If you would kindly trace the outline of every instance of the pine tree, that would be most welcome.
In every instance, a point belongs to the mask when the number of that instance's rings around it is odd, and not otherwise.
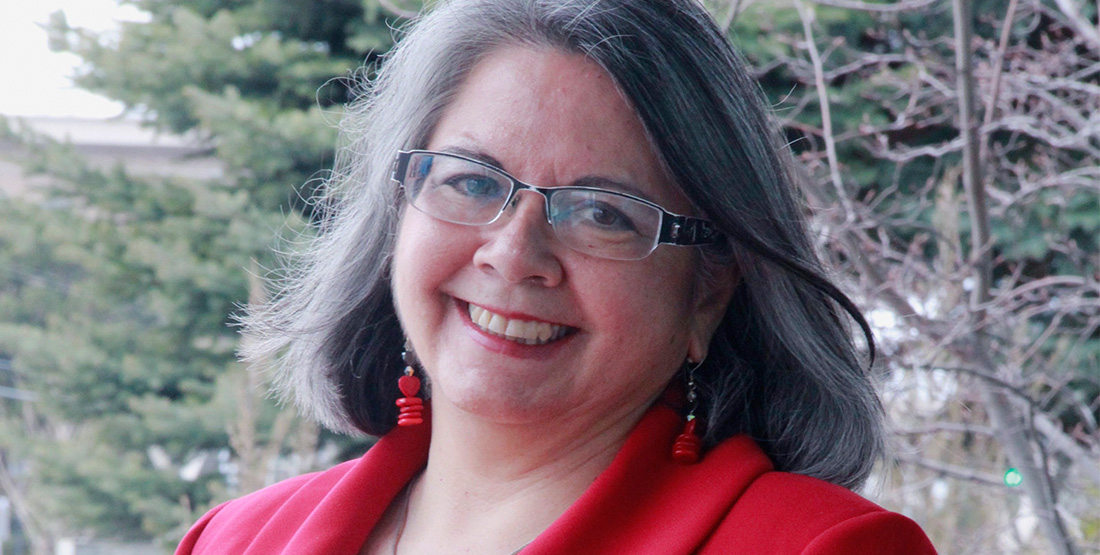
[[[53,185],[44,202],[5,201],[0,212],[0,357],[11,369],[0,373],[0,386],[36,394],[33,401],[0,398],[0,453],[0,484],[16,504],[23,529],[37,552],[47,552],[54,537],[77,535],[174,543],[197,517],[215,503],[265,485],[274,479],[313,469],[318,431],[267,399],[261,375],[234,359],[238,339],[231,316],[263,287],[249,277],[272,267],[276,236],[308,231],[311,189],[331,163],[336,141],[333,123],[348,95],[349,77],[391,46],[390,22],[373,2],[240,0],[167,2],[152,0],[133,2],[151,15],[148,22],[125,24],[116,38],[69,27],[60,12],[50,20],[51,46],[79,54],[87,64],[75,80],[80,86],[125,102],[130,112],[161,131],[197,136],[226,167],[224,179],[136,178],[121,167],[103,171],[90,167],[71,148],[4,126],[4,139],[22,143],[25,171],[49,176]]]

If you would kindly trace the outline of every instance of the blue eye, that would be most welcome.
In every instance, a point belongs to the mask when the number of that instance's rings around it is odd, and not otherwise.
[[[424,176],[428,175],[431,170],[433,162],[433,158],[426,156],[420,158],[420,162],[417,169],[417,175]]]
[[[447,179],[445,183],[456,190],[460,194],[471,197],[489,198],[490,197],[498,197],[505,191],[499,182],[489,177],[477,175],[458,175]]]

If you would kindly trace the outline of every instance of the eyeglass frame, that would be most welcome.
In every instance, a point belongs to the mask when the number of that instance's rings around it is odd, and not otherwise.
[[[525,183],[501,168],[480,160],[453,153],[420,149],[398,150],[391,172],[391,180],[405,191],[405,197],[411,206],[422,212],[408,196],[408,189],[400,176],[407,175],[409,161],[414,155],[423,154],[459,159],[488,169],[505,177],[510,181],[511,189],[497,214],[486,223],[474,223],[454,222],[425,213],[431,217],[459,225],[478,226],[489,225],[497,221],[516,197],[520,190],[530,190],[544,197],[544,210],[548,225],[555,229],[550,211],[550,198],[554,193],[562,191],[586,191],[604,193],[626,198],[638,202],[656,209],[661,215],[660,227],[656,243],[647,254],[635,260],[645,259],[661,244],[680,246],[701,246],[716,243],[720,235],[709,220],[673,213],[656,203],[640,197],[618,191],[593,187],[577,186],[541,187]]]

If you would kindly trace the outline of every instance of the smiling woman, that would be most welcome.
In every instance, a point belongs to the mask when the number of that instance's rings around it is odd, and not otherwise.
[[[399,319],[432,384],[433,411],[440,426],[465,416],[483,416],[489,422],[525,425],[493,432],[493,437],[513,431],[545,440],[556,435],[562,439],[543,448],[550,452],[568,450],[594,426],[609,427],[607,441],[619,442],[669,382],[685,359],[700,361],[732,289],[734,279],[701,280],[699,251],[687,248],[654,248],[658,226],[634,228],[623,210],[609,227],[606,214],[596,221],[586,211],[567,219],[547,217],[546,199],[536,194],[518,194],[496,209],[500,216],[479,226],[456,225],[417,211],[406,211],[399,230],[394,260],[393,288]],[[641,197],[635,204],[673,207],[679,213],[693,210],[667,174],[646,138],[644,127],[602,68],[580,55],[538,48],[503,47],[484,56],[468,76],[438,121],[426,147],[431,151],[483,152],[520,179],[548,186],[554,200],[581,183],[625,183]],[[475,324],[468,314],[479,308],[518,330],[520,322],[540,322],[566,330],[557,340],[532,346]],[[645,248],[632,256],[615,256],[625,251],[622,226]],[[620,192],[586,188],[590,195],[613,198]],[[480,448],[478,454],[501,456]]]
[[[418,20],[344,121],[348,143],[325,201],[333,208],[283,294],[268,305],[252,307],[247,324],[254,358],[280,355],[283,388],[308,412],[335,430],[384,435],[361,459],[282,483],[213,509],[184,539],[176,553],[523,553],[527,554],[834,553],[932,553],[932,547],[914,522],[875,506],[847,490],[863,482],[881,449],[880,408],[842,320],[845,312],[866,330],[866,322],[848,299],[824,277],[801,222],[795,190],[753,84],[727,42],[695,0],[452,0]]]

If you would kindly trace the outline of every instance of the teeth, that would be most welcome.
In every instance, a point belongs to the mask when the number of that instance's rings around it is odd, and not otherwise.
[[[527,345],[536,345],[545,344],[560,338],[565,335],[568,327],[544,322],[509,319],[472,304],[468,304],[468,308],[471,321],[481,329],[493,335]]]
[[[497,314],[493,314],[489,323],[486,327],[489,331],[498,334],[505,335],[507,323],[507,319]]]
[[[527,327],[526,322],[515,320],[509,320],[503,334],[509,337],[526,338],[526,333]]]
[[[487,329],[492,318],[492,314],[488,311],[472,305],[471,304],[471,308],[475,308],[480,312],[476,320],[474,320],[477,325],[483,329]],[[473,311],[471,311],[471,319],[473,319]]]
[[[554,333],[552,326],[538,326],[535,331],[537,335],[536,337],[536,341],[543,342],[548,341]]]

